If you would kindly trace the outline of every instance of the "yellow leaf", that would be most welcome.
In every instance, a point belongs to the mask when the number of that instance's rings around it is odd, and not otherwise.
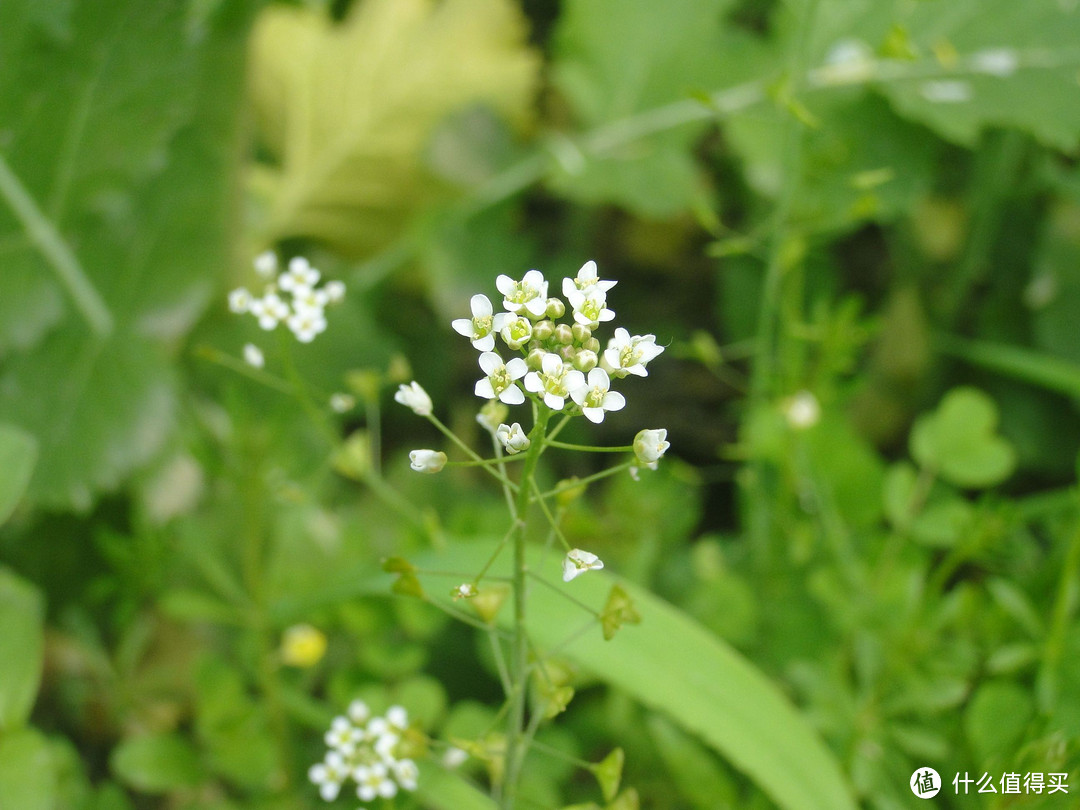
[[[475,105],[486,105],[518,127],[528,122],[540,59],[526,44],[526,25],[516,5],[508,0],[365,0],[356,4],[345,22],[335,23],[319,12],[274,5],[261,14],[252,39],[252,96],[260,141],[278,162],[278,182],[272,185],[272,202],[265,234],[270,240],[294,236],[314,238],[347,255],[363,255],[391,241],[414,211],[449,194],[449,188],[424,167],[423,151],[434,129],[451,113]]]

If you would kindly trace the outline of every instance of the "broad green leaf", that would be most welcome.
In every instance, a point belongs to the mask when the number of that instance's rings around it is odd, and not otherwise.
[[[1080,65],[1080,7],[1057,0],[1030,0],[1021,4],[1006,0],[957,0],[909,3],[904,0],[831,0],[821,3],[814,24],[814,59],[822,61],[842,43],[860,42],[870,54],[881,57],[872,70],[880,88],[900,114],[925,124],[947,139],[973,146],[981,130],[995,126],[1013,127],[1029,132],[1042,142],[1066,150],[1074,149],[1080,139],[1080,109],[1074,104],[1077,69]],[[898,32],[904,37],[907,54],[889,53],[888,40],[896,42]]]
[[[35,701],[42,670],[44,645],[44,603],[37,589],[5,568],[0,568],[0,740],[6,731],[18,728],[26,722]]]
[[[986,762],[996,755],[1007,755],[1011,753],[1034,713],[1033,700],[1029,691],[1010,681],[988,681],[977,689],[964,711],[963,720],[967,738],[981,763]]]
[[[30,479],[37,457],[37,442],[33,437],[24,431],[7,424],[0,423],[0,526],[6,521],[25,491]]]
[[[110,759],[111,770],[120,781],[137,790],[147,793],[164,793],[177,788],[194,786],[200,783],[205,777],[197,752],[191,742],[176,734],[157,734],[125,739],[113,749]]]
[[[0,810],[52,810],[56,797],[56,774],[48,741],[39,731],[27,728],[12,733],[0,734]]]
[[[647,718],[647,726],[649,734],[666,766],[672,780],[683,797],[699,810],[713,810],[718,807],[736,807],[734,786],[731,779],[720,767],[708,750],[696,739],[687,734],[662,716],[653,714]]]
[[[279,164],[272,172],[272,209],[266,229],[270,237],[305,236],[322,240],[342,252],[357,256],[385,245],[399,233],[415,209],[446,196],[447,186],[424,167],[423,149],[444,117],[469,106],[488,105],[518,125],[527,118],[539,64],[535,54],[525,46],[526,26],[515,5],[505,0],[369,0],[354,5],[346,21],[335,24],[322,13],[278,5],[263,12],[253,38],[252,91],[260,136]]]
[[[425,764],[421,768],[421,772],[416,795],[423,806],[432,810],[494,810],[497,806],[495,802],[459,774],[448,771],[438,766]]]
[[[681,0],[665,3],[661,14],[649,0],[573,0],[564,4],[554,39],[555,61],[553,67],[554,83],[570,103],[580,126],[595,131],[582,141],[585,152],[568,143],[555,143],[553,151],[561,168],[552,181],[561,192],[585,203],[617,203],[643,216],[668,217],[685,211],[705,192],[705,184],[692,154],[692,148],[707,126],[707,111],[694,97],[735,83],[747,53],[724,37],[724,13],[731,4],[728,0]],[[643,127],[640,137],[635,131],[653,109],[684,104],[692,113],[684,118],[677,109],[670,126]],[[696,106],[704,115],[693,115]]]
[[[924,508],[911,524],[910,531],[913,538],[924,545],[940,548],[952,547],[965,537],[975,518],[975,507],[965,499],[955,496],[950,496],[940,501],[931,503]]]
[[[31,499],[54,508],[88,509],[101,492],[112,490],[157,451],[169,435],[174,396],[169,353],[201,312],[226,261],[225,226],[231,219],[232,179],[246,29],[258,0],[221,4],[193,16],[185,0],[168,0],[148,6],[135,0],[48,1],[40,3],[0,3],[0,128],[4,133],[5,192],[0,196],[0,240],[11,249],[5,256],[4,290],[0,297],[0,420],[12,422],[35,436],[42,454],[29,490]],[[87,317],[86,297],[100,299],[104,319]]]
[[[1016,465],[1016,455],[1012,445],[995,433],[999,413],[994,401],[983,392],[973,388],[961,387],[949,391],[934,412],[921,418],[913,428],[910,438],[910,448],[913,458],[922,466],[933,470],[950,483],[967,488],[981,488],[993,486],[1007,479]]]
[[[605,571],[589,572],[568,584],[562,582],[557,557],[536,555],[531,569],[553,586],[530,591],[529,630],[540,650],[559,646],[559,654],[649,707],[664,714],[717,751],[751,778],[784,810],[841,810],[855,806],[836,761],[808,724],[771,681],[727,645],[684,614],[641,587],[620,581],[642,616],[641,625],[625,627],[614,640],[605,643],[598,624],[589,632],[575,634],[589,619],[579,606],[562,597],[562,590],[599,612],[617,579]],[[473,542],[416,561],[423,570],[479,570],[491,553],[491,545]],[[505,573],[497,563],[493,573]]]

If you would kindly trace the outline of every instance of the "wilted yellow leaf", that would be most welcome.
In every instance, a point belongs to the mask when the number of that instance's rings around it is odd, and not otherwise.
[[[336,23],[315,11],[281,6],[269,7],[261,16],[252,37],[252,97],[260,141],[278,163],[277,182],[270,187],[271,201],[265,236],[273,240],[296,235],[318,239],[344,254],[361,255],[389,242],[417,208],[448,193],[448,188],[423,167],[423,150],[435,127],[450,113],[472,105],[487,105],[514,125],[523,125],[529,116],[539,63],[538,55],[526,45],[526,25],[515,3],[503,0],[361,0],[343,23]]]

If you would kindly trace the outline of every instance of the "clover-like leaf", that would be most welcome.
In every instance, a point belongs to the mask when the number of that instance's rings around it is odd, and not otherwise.
[[[269,7],[260,18],[253,39],[252,90],[260,137],[277,161],[268,230],[271,237],[304,236],[320,239],[342,252],[355,255],[385,245],[406,223],[407,215],[431,201],[445,197],[448,188],[424,166],[423,149],[439,124],[451,113],[475,105],[486,105],[518,125],[528,117],[539,61],[526,44],[526,25],[516,5],[506,0],[369,0],[354,4],[346,21],[336,25],[323,13],[281,5]]]
[[[1000,483],[1009,477],[1016,466],[1016,452],[1011,444],[996,433],[998,414],[997,406],[988,395],[974,388],[962,387],[949,391],[935,412],[921,418],[913,428],[910,439],[910,450],[913,457],[921,466],[933,470],[945,481],[964,488],[986,488]]]

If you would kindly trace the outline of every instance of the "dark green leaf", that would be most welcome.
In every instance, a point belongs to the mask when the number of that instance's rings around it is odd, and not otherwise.
[[[5,568],[0,568],[0,732],[22,726],[29,716],[36,697],[42,669],[44,641],[44,605],[38,590]]]
[[[6,521],[27,488],[37,457],[37,442],[33,437],[24,431],[7,424],[0,423],[0,526]]]

